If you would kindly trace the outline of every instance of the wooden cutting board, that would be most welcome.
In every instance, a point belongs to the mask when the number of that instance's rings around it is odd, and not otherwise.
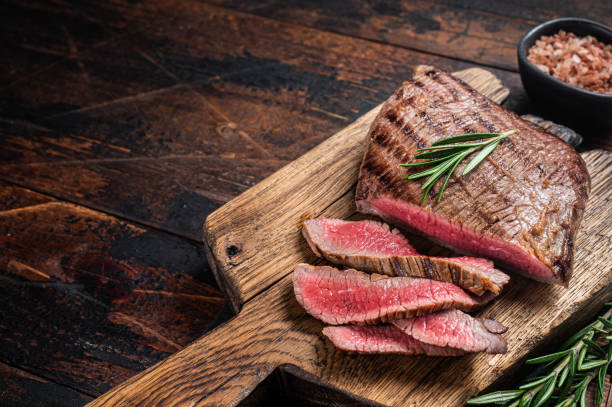
[[[498,320],[510,328],[505,335],[510,351],[504,355],[475,354],[457,358],[416,357],[395,355],[350,355],[336,349],[320,335],[323,324],[306,314],[293,297],[291,271],[297,262],[318,263],[298,231],[304,218],[314,216],[349,218],[356,214],[353,198],[355,184],[369,126],[377,112],[377,107],[317,147],[220,208],[207,218],[203,231],[210,263],[238,314],[235,318],[213,330],[186,348],[113,389],[93,402],[92,406],[128,405],[201,406],[235,406],[273,371],[279,367],[292,374],[347,394],[354,399],[370,404],[424,406],[463,406],[466,400],[514,372],[524,359],[552,338],[587,322],[612,294],[612,155],[600,149],[582,153],[592,178],[592,192],[576,244],[575,269],[569,289],[533,282],[514,275],[500,297],[478,314]],[[475,68],[455,74],[498,103],[507,96],[508,91],[490,72]],[[408,236],[417,248],[432,247],[422,239]]]

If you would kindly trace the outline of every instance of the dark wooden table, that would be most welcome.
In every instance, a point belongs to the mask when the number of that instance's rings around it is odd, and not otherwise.
[[[183,347],[232,315],[207,265],[201,240],[201,225],[206,215],[383,101],[410,73],[412,65],[426,62],[451,71],[479,65],[492,70],[512,91],[506,105],[517,112],[540,113],[522,90],[515,57],[517,40],[533,25],[558,16],[583,16],[612,25],[612,7],[609,1],[448,0],[400,2],[316,1],[163,0],[157,1],[10,1],[0,4],[1,59],[0,70],[0,296],[0,405],[78,406]],[[320,391],[289,376],[275,375],[256,391],[249,401]],[[612,135],[579,122],[578,129],[587,139],[583,148],[612,148]]]

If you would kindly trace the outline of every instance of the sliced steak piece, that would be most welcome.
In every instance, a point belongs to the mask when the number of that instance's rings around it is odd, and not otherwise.
[[[401,329],[404,333],[421,342],[440,347],[447,347],[469,352],[505,353],[507,349],[507,344],[505,340],[500,334],[506,331],[505,327],[497,321],[483,318],[475,318],[458,310],[446,310],[438,313],[420,316],[414,318],[392,321],[393,325]]]
[[[304,236],[315,254],[332,262],[361,270],[393,276],[402,276],[423,277],[441,281],[451,282],[478,295],[484,294],[487,290],[497,294],[509,280],[508,276],[493,267],[493,263],[485,259],[468,257],[446,258],[419,255],[399,232],[383,223],[368,220],[360,221],[346,221],[338,219],[318,218],[305,221],[302,230]]]
[[[417,66],[412,81],[406,82],[387,100],[370,128],[368,146],[361,165],[356,194],[356,205],[360,212],[377,215],[390,222],[416,230],[439,242],[462,252],[493,259],[538,280],[567,284],[572,270],[574,241],[584,210],[590,188],[590,179],[584,161],[574,149],[561,140],[494,103],[461,81],[431,66]],[[400,168],[399,164],[413,162],[417,148],[430,146],[435,141],[460,134],[478,132],[501,132],[516,129],[516,134],[504,139],[488,158],[466,176],[459,175],[469,160],[464,160],[449,181],[441,201],[435,202],[442,183],[438,182],[430,192],[424,206],[420,206],[423,179],[401,180],[407,175],[420,171],[423,167]]]
[[[293,286],[297,300],[309,314],[329,324],[338,325],[352,323],[370,323],[381,322],[421,315],[451,308],[456,308],[466,311],[474,310],[490,300],[492,296],[477,297],[450,283],[421,278],[401,277],[389,277],[376,274],[368,274],[350,269],[341,271],[329,266],[313,266],[305,264],[297,264],[293,276]]]
[[[391,353],[415,355],[420,354],[432,356],[459,356],[466,353],[461,350],[431,345],[421,342],[406,334],[403,331],[392,325],[382,324],[383,325],[365,326],[358,326],[352,325],[325,327],[322,332],[339,349],[350,352],[365,353]]]

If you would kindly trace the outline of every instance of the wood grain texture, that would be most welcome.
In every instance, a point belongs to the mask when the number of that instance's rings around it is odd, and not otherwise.
[[[238,305],[247,297],[238,316],[164,361],[115,388],[90,404],[94,406],[129,405],[158,406],[235,406],[271,372],[279,368],[310,381],[347,394],[348,400],[385,405],[460,406],[469,398],[514,372],[527,355],[541,348],[552,335],[560,335],[587,322],[612,294],[612,256],[609,252],[612,222],[612,154],[596,150],[582,154],[592,177],[592,194],[578,238],[575,273],[569,289],[538,283],[514,276],[501,296],[477,314],[497,319],[510,328],[506,336],[510,351],[503,355],[476,354],[454,359],[384,355],[349,355],[334,348],[320,333],[323,324],[306,314],[294,299],[290,273],[295,263],[314,259],[299,235],[299,227],[304,214],[350,217],[356,212],[351,193],[361,157],[359,149],[373,116],[369,114],[208,217],[205,232],[218,277],[250,261],[264,277],[251,274],[247,278],[259,281],[261,286],[244,282],[230,289],[230,295],[237,295],[234,303]],[[245,212],[249,212],[250,222],[261,217],[263,222],[248,226],[241,223]],[[243,268],[234,281],[240,281],[252,268]],[[244,258],[238,258],[245,251],[249,254]],[[227,285],[230,279],[225,278],[220,280]],[[234,239],[243,233],[243,240]],[[286,265],[285,256],[292,260]]]
[[[346,128],[303,156],[272,175],[209,216],[204,227],[205,240],[212,254],[209,259],[220,283],[226,290],[236,310],[243,304],[291,271],[293,266],[303,259],[307,262],[315,261],[315,256],[306,249],[307,245],[298,232],[299,224],[294,221],[309,216],[328,216],[346,218],[354,213],[347,213],[347,202],[351,201],[359,167],[365,148],[365,142],[370,124],[378,112],[378,106]],[[477,67],[455,74],[498,103],[508,96],[508,90],[490,73]],[[275,267],[270,267],[269,261],[275,259]],[[279,206],[280,196],[285,201]]]
[[[245,13],[192,0],[182,1],[160,0],[137,4],[93,2],[73,8],[63,7],[63,2],[11,2],[5,9],[11,21],[4,28],[14,50],[6,50],[10,64],[0,66],[0,72],[6,71],[7,81],[0,96],[0,153],[0,178],[83,205],[199,241],[202,217],[293,160],[383,101],[410,73],[411,65],[428,62],[446,70],[464,69],[474,64],[466,62]],[[516,72],[493,70],[512,91],[506,105],[516,111],[538,113],[528,102]],[[612,138],[583,131],[590,145],[608,145]],[[18,68],[29,65],[36,75],[25,75]],[[70,34],[87,30],[87,36]],[[57,27],[64,20],[65,30]],[[70,37],[76,48],[70,49]]]
[[[430,63],[450,71],[469,67],[468,63],[279,22],[190,0],[148,2],[131,7],[119,2],[115,16],[101,2],[71,11],[56,3],[29,2],[11,5],[11,12],[17,22],[28,22],[47,37],[24,33],[19,24],[8,24],[6,29],[25,53],[38,52],[42,59],[46,48],[66,59],[45,69],[31,79],[10,82],[0,99],[4,99],[0,123],[0,178],[74,202],[199,241],[203,214],[212,211],[315,146],[384,100],[410,73],[411,64]],[[67,37],[50,22],[65,18],[77,25],[73,12],[92,26],[92,39],[84,38],[72,58],[66,52]],[[517,74],[496,70],[513,92],[513,105],[524,101]],[[51,16],[48,24],[41,16],[48,11]],[[77,67],[80,60],[87,76]],[[28,65],[28,58],[16,64]]]
[[[516,44],[525,32],[538,23],[534,20],[510,17],[431,1],[393,1],[389,2],[365,1],[327,2],[323,4],[304,2],[248,2],[232,0],[211,0],[212,3],[246,12],[333,32],[341,33],[453,58],[472,61],[485,65],[504,69],[517,70],[516,55]]]
[[[8,407],[19,406],[38,407],[61,406],[79,407],[92,400],[92,397],[69,388],[49,381],[40,377],[19,369],[0,363],[0,398],[2,405]]]
[[[419,1],[330,1],[322,3],[297,1],[277,1],[255,2],[235,0],[207,0],[212,3],[242,11],[328,31],[341,33],[453,58],[473,61],[484,65],[517,71],[516,44],[529,29],[547,19],[570,16],[591,18],[608,25],[612,24],[612,10],[603,3],[575,1],[563,2],[563,8],[549,7],[546,14],[536,11],[530,2],[510,5],[515,2]]]
[[[40,396],[43,388],[61,395],[63,387],[76,389],[72,392],[95,396],[189,344],[212,324],[225,301],[208,270],[202,245],[122,221],[114,217],[68,203],[19,187],[0,183],[0,299],[6,306],[0,314],[0,363],[17,366],[51,384],[41,384],[41,390],[35,390],[36,383],[12,376],[5,378],[8,382],[28,388]],[[9,399],[1,396],[0,404]]]
[[[13,250],[0,261],[0,299],[13,305],[0,313],[0,360],[46,382],[11,374],[2,377],[10,392],[0,392],[1,405],[75,405],[69,389],[94,396],[178,349],[165,339],[182,346],[230,316],[226,306],[219,317],[220,297],[202,255],[201,229],[204,216],[290,162],[378,104],[407,77],[413,64],[430,63],[452,71],[482,62],[500,67],[508,63],[510,44],[488,31],[495,23],[511,36],[527,25],[560,15],[579,15],[603,21],[612,13],[607,2],[495,0],[437,0],[433,3],[377,2],[288,2],[276,9],[273,2],[236,2],[229,0],[168,0],[138,1],[8,0],[0,4],[0,59],[0,180],[0,208],[0,231],[16,232],[15,238],[1,241]],[[329,397],[330,403],[360,403],[333,387],[289,364],[278,368],[285,387],[298,394],[313,403]],[[517,73],[501,69],[492,70],[513,91],[505,105],[519,112],[540,113],[523,93]],[[582,123],[587,147],[612,145],[612,136]],[[282,391],[276,384],[269,391],[262,385],[246,404],[261,402],[260,394]],[[328,208],[328,213],[343,214],[342,199]],[[90,247],[84,258],[73,250],[80,244]],[[69,282],[58,279],[57,269],[75,278]],[[414,245],[436,251],[423,240]],[[175,294],[189,285],[188,296]],[[44,263],[45,256],[61,265]],[[193,296],[200,288],[206,295]],[[192,286],[192,278],[203,286]]]

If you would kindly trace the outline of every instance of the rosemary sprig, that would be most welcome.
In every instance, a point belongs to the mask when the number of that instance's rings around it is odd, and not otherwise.
[[[437,165],[426,170],[404,177],[403,180],[410,180],[425,177],[429,177],[421,187],[424,191],[423,197],[420,205],[423,206],[427,195],[432,187],[440,178],[446,174],[445,178],[437,198],[436,202],[440,202],[444,190],[450,177],[461,162],[472,153],[481,150],[468,164],[462,172],[463,177],[475,168],[498,146],[502,139],[516,133],[515,129],[501,133],[474,133],[455,136],[447,138],[434,142],[431,147],[422,148],[416,149],[419,154],[415,155],[415,159],[429,159],[429,161],[424,161],[405,164],[400,164],[400,166],[407,167],[436,164]],[[483,141],[468,143],[463,142],[481,140]]]
[[[493,404],[511,407],[539,407],[545,405],[550,405],[556,407],[585,406],[587,389],[590,383],[594,381],[597,385],[597,393],[596,402],[599,406],[603,400],[604,380],[612,360],[612,308],[604,314],[571,337],[562,347],[560,351],[528,360],[526,364],[548,364],[550,370],[546,375],[533,378],[528,381],[515,390],[498,391],[470,399],[467,405],[484,405]],[[611,303],[606,303],[608,307]]]

